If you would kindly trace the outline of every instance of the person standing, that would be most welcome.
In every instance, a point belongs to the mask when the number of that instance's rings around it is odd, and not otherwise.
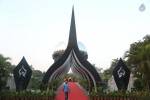
[[[63,92],[64,90],[65,96],[65,100],[68,100],[68,98],[69,86],[67,80],[64,85]]]

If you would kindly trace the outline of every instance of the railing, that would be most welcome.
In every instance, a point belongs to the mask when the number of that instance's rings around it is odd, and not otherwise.
[[[0,100],[55,100],[55,97],[51,97],[53,96],[49,97],[14,97],[10,98],[8,97],[4,97],[0,98]]]
[[[23,91],[19,90],[21,91],[9,90],[4,90],[0,91],[0,100],[55,100],[56,94],[52,91],[30,91],[32,90],[29,91],[25,90]]]
[[[90,100],[150,100],[150,96],[144,96],[146,97],[142,96],[138,97],[130,96],[132,97],[90,97]]]

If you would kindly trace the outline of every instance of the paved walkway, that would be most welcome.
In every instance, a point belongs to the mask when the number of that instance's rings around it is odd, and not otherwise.
[[[75,82],[68,82],[70,90],[68,97],[69,95],[69,99],[67,100],[89,100],[87,95],[89,94],[77,83]],[[64,100],[65,96],[64,98],[63,87],[64,84],[63,84],[61,85],[60,85],[56,92],[57,96],[56,95],[56,100]]]

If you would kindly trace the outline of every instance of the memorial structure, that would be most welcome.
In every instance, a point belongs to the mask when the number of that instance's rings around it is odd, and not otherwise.
[[[32,75],[32,71],[30,67],[25,59],[25,57],[23,57],[21,61],[19,63],[15,68],[13,72],[15,81],[16,89],[17,90],[25,90],[27,87],[30,81],[31,75]]]
[[[118,90],[127,90],[130,76],[130,71],[125,64],[121,58],[120,59],[116,67],[114,68],[113,73],[114,79],[117,86]]]
[[[93,88],[96,90],[97,88],[98,82],[102,81],[101,80],[100,76],[92,64],[89,64],[91,63],[87,61],[87,56],[84,52],[80,51],[77,43],[76,28],[75,24],[74,7],[72,10],[72,14],[70,30],[68,42],[66,49],[64,51],[60,52],[61,56],[57,53],[53,54],[53,58],[55,58],[55,61],[50,67],[45,74],[42,80],[43,85],[44,84],[48,84],[47,83],[52,81],[52,80],[57,78],[62,77],[66,74],[67,74],[70,68],[71,68],[72,72],[78,77],[80,77],[84,78],[88,80],[88,84]]]

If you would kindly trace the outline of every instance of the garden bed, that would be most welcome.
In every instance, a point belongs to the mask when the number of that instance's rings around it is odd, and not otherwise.
[[[0,92],[0,100],[55,100],[55,98],[56,94],[52,91],[34,91],[28,90],[22,91],[8,90],[3,90],[1,91]]]

